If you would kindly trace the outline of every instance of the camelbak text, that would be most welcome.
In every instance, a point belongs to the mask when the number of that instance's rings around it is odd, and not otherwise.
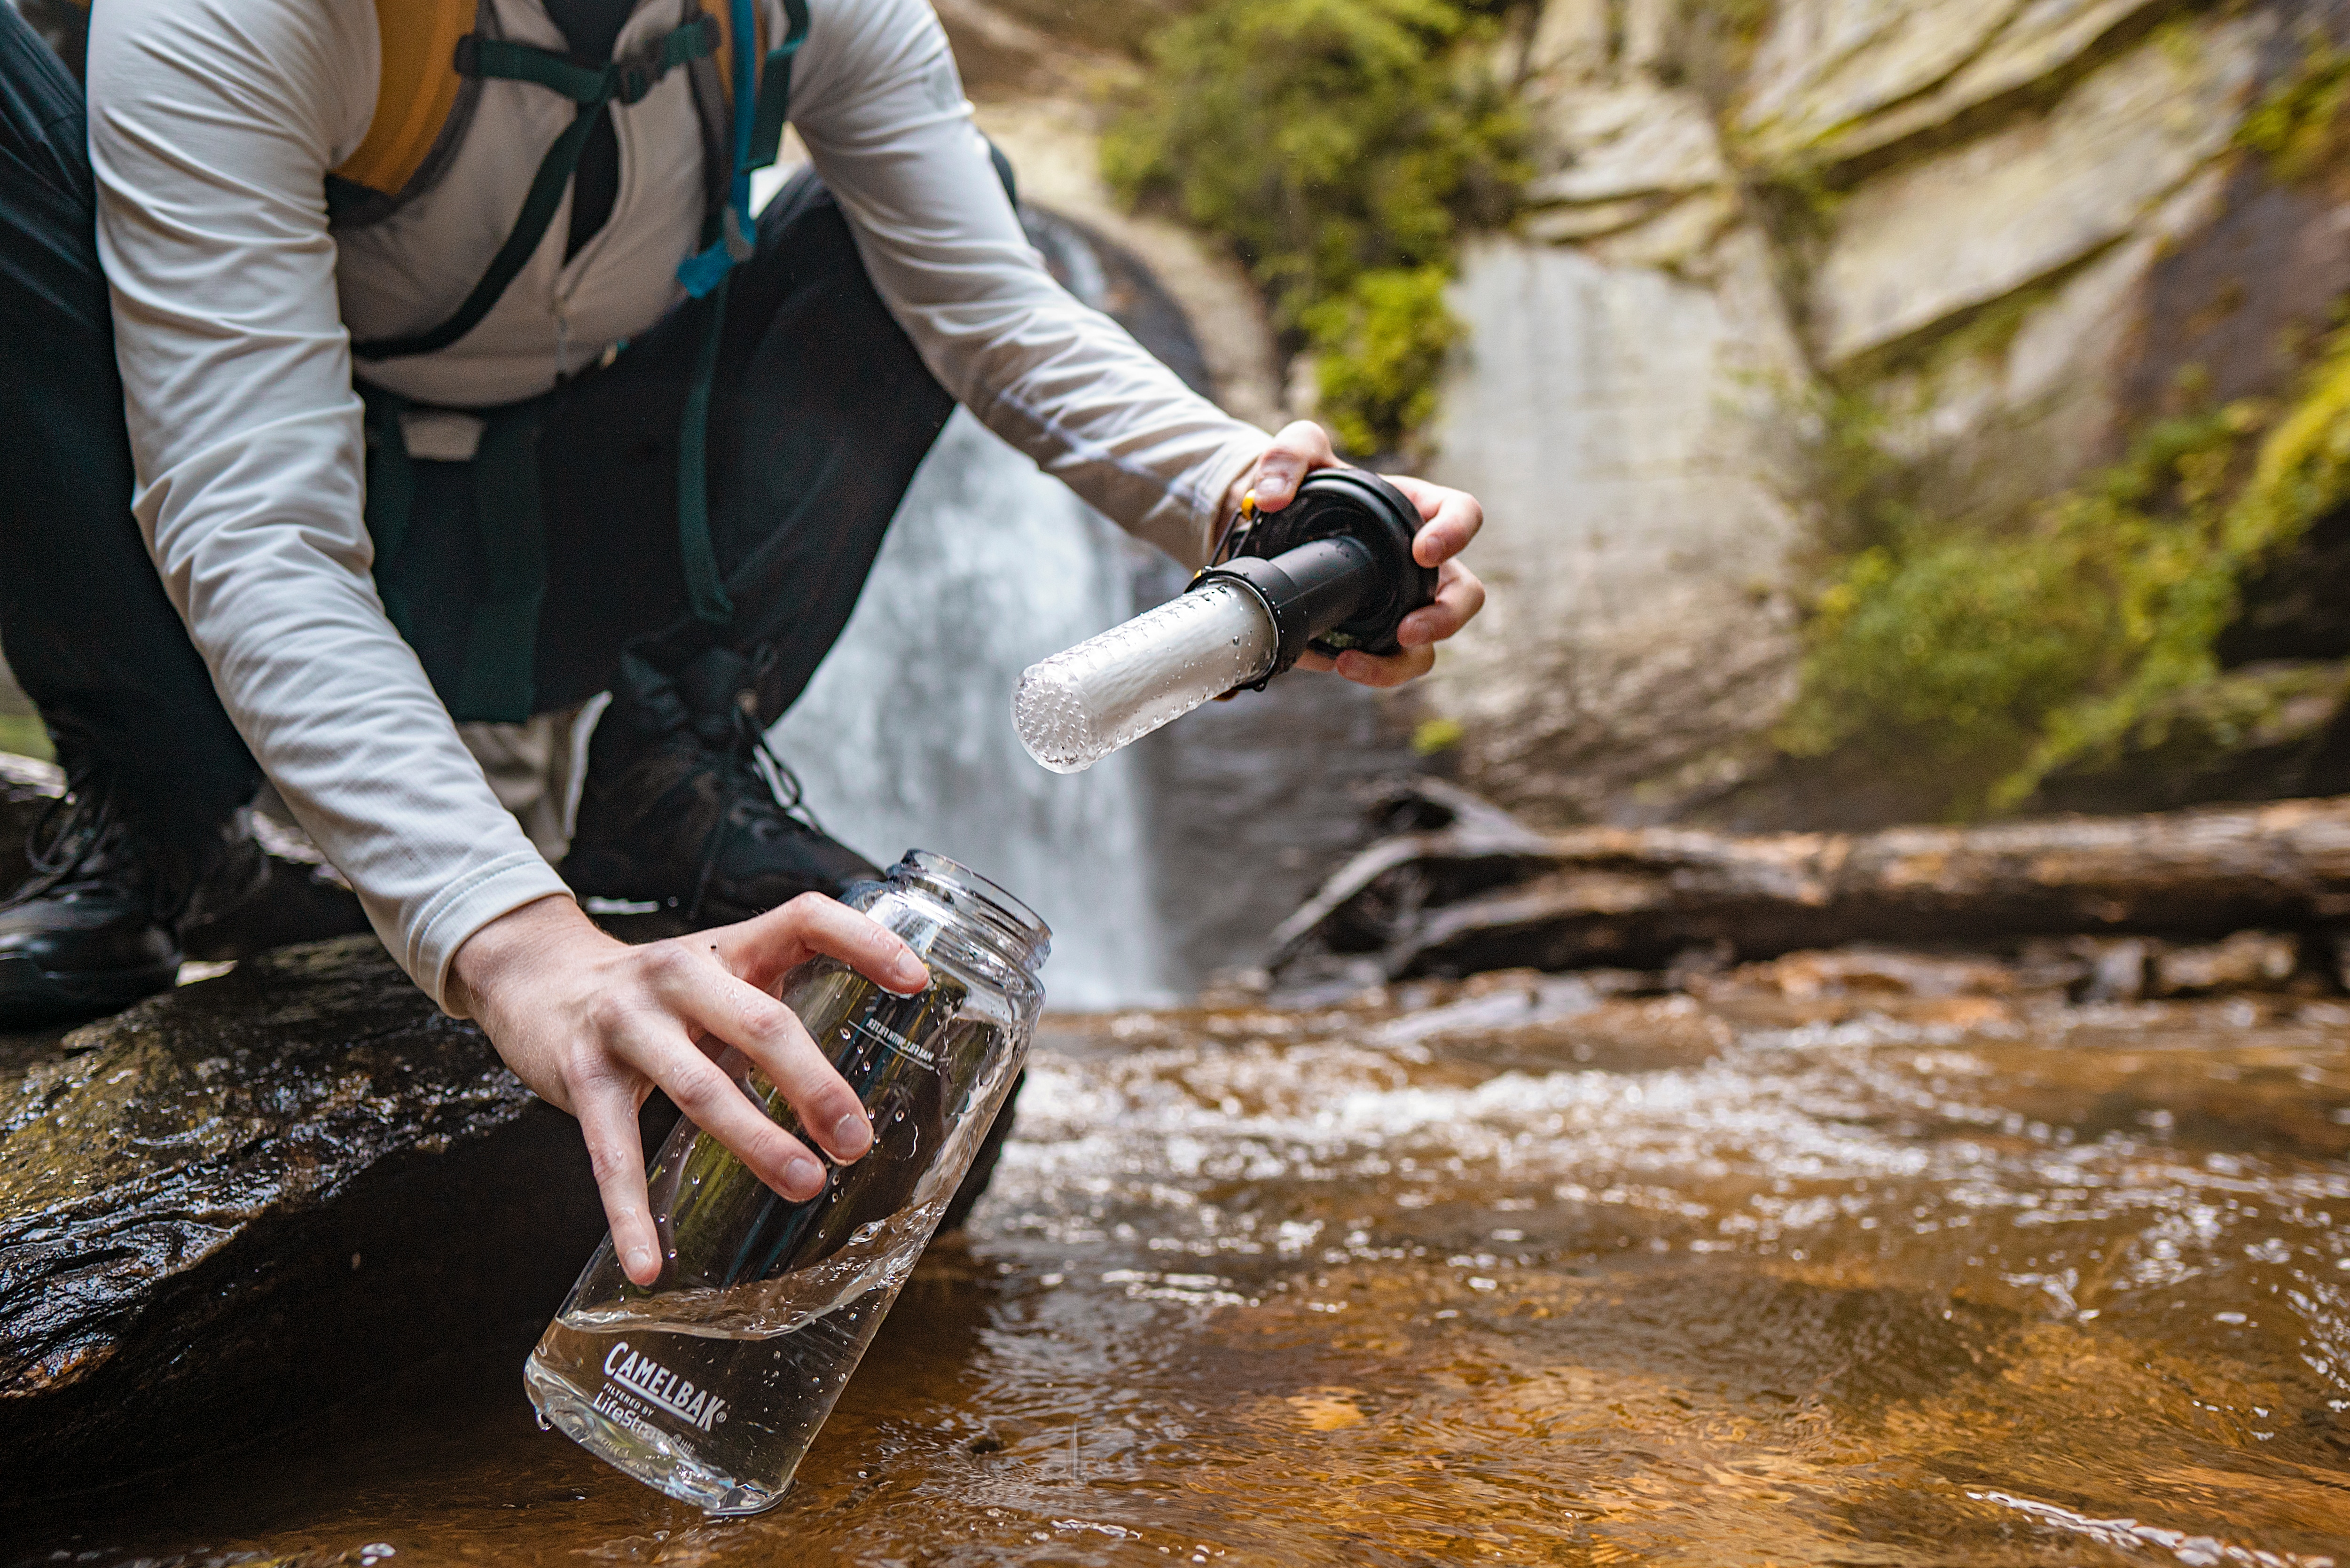
[[[669,1369],[629,1348],[626,1341],[615,1343],[601,1367],[607,1378],[663,1411],[706,1432],[726,1418],[726,1402],[712,1392],[701,1390]]]

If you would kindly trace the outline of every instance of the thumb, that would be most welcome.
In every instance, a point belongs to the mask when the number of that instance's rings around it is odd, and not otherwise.
[[[1259,461],[1254,484],[1258,506],[1266,510],[1277,510],[1288,504],[1305,476],[1314,469],[1335,465],[1336,456],[1326,433],[1315,422],[1300,421],[1282,429]]]

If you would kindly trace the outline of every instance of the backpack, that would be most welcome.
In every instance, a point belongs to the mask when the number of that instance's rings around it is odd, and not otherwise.
[[[707,422],[727,282],[734,266],[751,256],[750,174],[774,162],[787,114],[793,58],[810,27],[806,0],[784,0],[787,35],[767,49],[752,0],[693,0],[692,17],[635,53],[600,67],[584,67],[557,53],[477,33],[478,0],[375,0],[380,45],[378,105],[359,149],[328,174],[326,192],[330,224],[348,229],[380,221],[438,182],[463,136],[484,79],[532,81],[577,103],[576,119],[544,156],[515,225],[480,280],[452,316],[432,328],[395,338],[352,342],[352,356],[365,362],[432,353],[457,342],[485,317],[538,246],[568,185],[598,113],[609,102],[635,103],[673,68],[694,69],[710,151],[711,197],[699,248],[677,268],[685,293],[704,304],[703,336],[681,420],[678,483],[680,552],[693,616],[714,629],[730,626],[733,611],[717,566],[708,520]],[[376,474],[377,457],[406,469],[395,420],[400,400],[367,395],[371,448],[368,522],[382,557],[395,555],[405,526],[407,484],[391,473]],[[520,500],[499,527],[522,577],[543,580],[535,483],[534,400],[508,410],[524,439],[496,441],[520,481]],[[529,717],[529,628],[520,622],[484,640],[484,685],[501,692],[484,717]],[[536,623],[536,597],[525,589],[528,622]],[[407,630],[399,605],[387,604],[396,626]]]
[[[580,67],[559,54],[476,32],[480,0],[375,0],[380,48],[377,108],[358,149],[327,175],[330,223],[346,231],[379,223],[439,183],[464,135],[484,79],[527,80],[570,98],[579,108],[572,129],[546,153],[516,225],[484,279],[453,317],[426,333],[352,347],[359,358],[371,359],[430,352],[455,341],[486,313],[542,237],[578,157],[596,111],[608,102],[636,102],[673,67],[691,69],[702,109],[712,178],[711,212],[701,250],[680,266],[681,282],[696,299],[707,295],[748,251],[748,176],[775,161],[788,108],[791,62],[809,26],[806,0],[784,0],[789,31],[772,51],[750,0],[695,0],[695,16],[642,50],[601,67]],[[738,60],[733,40],[747,33],[754,44]]]

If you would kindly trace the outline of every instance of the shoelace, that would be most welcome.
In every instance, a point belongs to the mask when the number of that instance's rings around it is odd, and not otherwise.
[[[733,710],[734,753],[726,768],[716,825],[708,837],[691,898],[682,914],[689,922],[699,920],[705,892],[733,827],[732,815],[743,767],[761,778],[781,812],[819,835],[826,831],[805,801],[804,786],[796,775],[768,745],[765,735],[750,711],[739,707]]]
[[[63,885],[86,867],[93,853],[106,841],[118,818],[112,791],[83,780],[69,781],[68,791],[47,805],[27,836],[27,861],[32,874],[23,885],[0,900],[0,909],[13,909],[36,900]]]

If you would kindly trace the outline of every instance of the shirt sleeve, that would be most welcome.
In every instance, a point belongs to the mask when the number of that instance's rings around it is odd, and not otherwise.
[[[988,426],[1111,518],[1191,566],[1205,564],[1225,491],[1269,444],[1265,434],[1192,392],[1111,319],[1076,300],[1052,278],[1021,229],[965,101],[946,37],[927,0],[816,0],[791,117],[828,190],[847,212],[868,275],[941,383]]]
[[[369,0],[108,0],[95,7],[88,58],[89,130],[101,259],[109,280],[137,486],[131,504],[171,599],[185,619],[230,716],[301,824],[357,888],[377,932],[415,981],[445,1007],[448,964],[460,943],[491,919],[565,887],[493,794],[412,652],[390,624],[372,584],[372,545],[362,519],[362,434],[323,202],[323,174],[358,144],[374,108],[380,42]]]

